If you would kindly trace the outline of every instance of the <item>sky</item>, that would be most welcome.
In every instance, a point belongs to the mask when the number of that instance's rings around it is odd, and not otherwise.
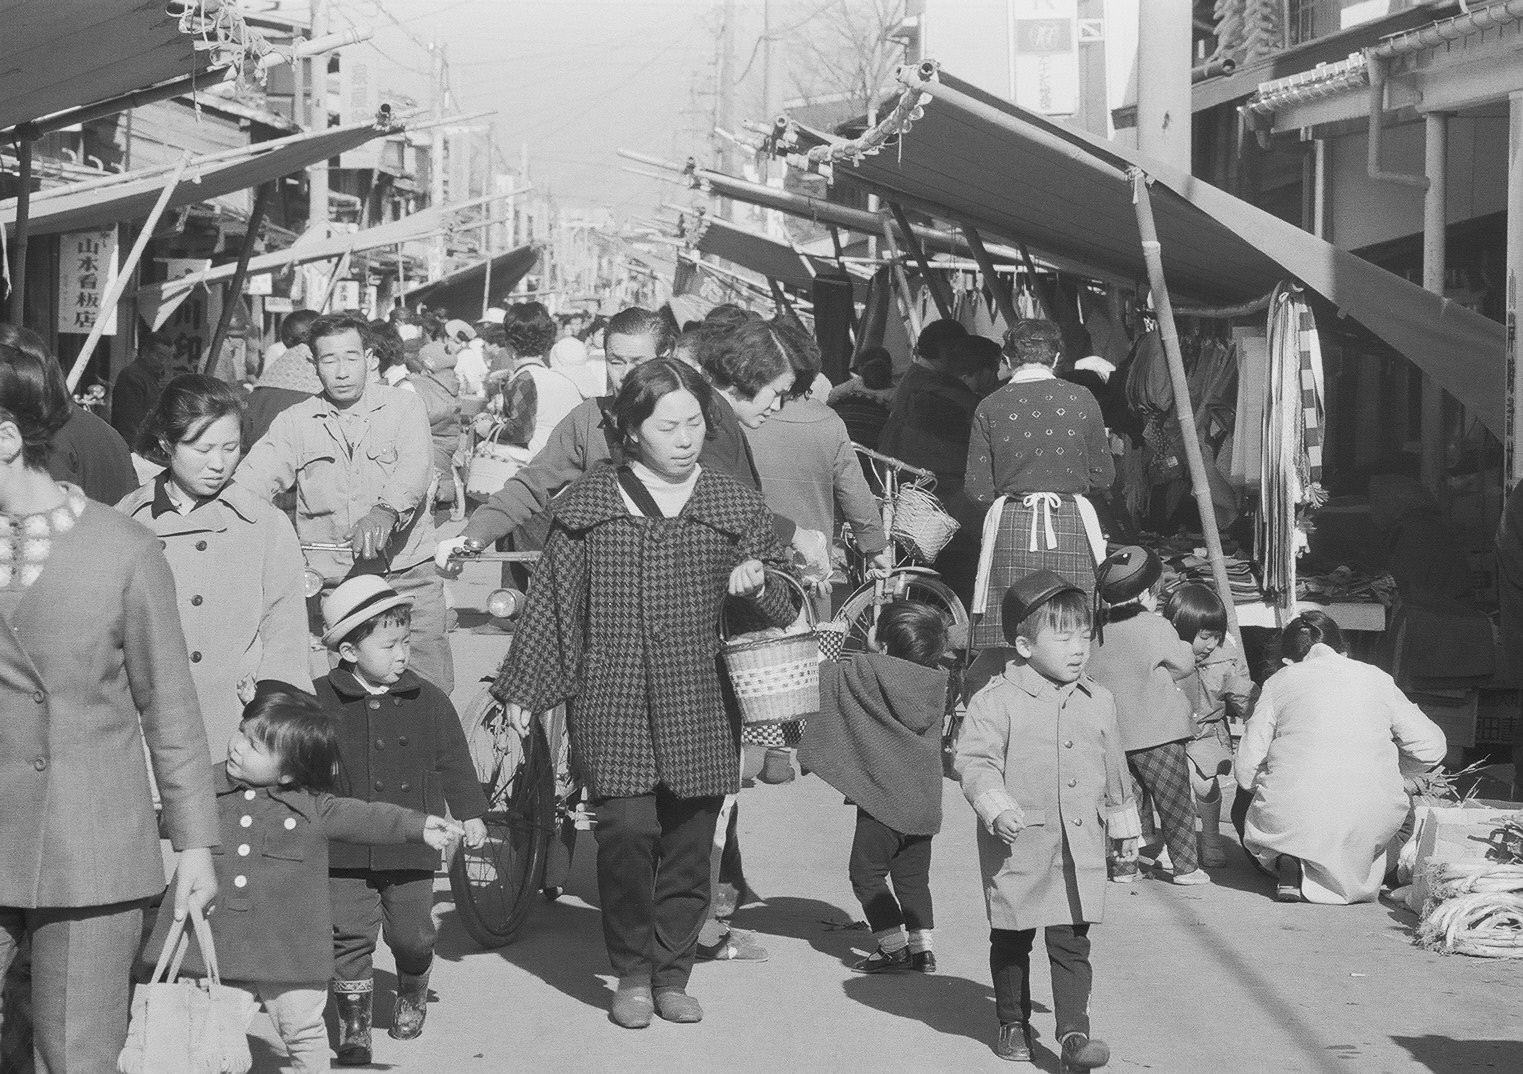
[[[564,208],[607,206],[620,218],[651,214],[662,199],[683,203],[691,200],[680,187],[627,173],[617,151],[620,147],[678,160],[705,148],[703,138],[711,124],[719,6],[716,0],[330,0],[331,29],[370,25],[376,32],[371,42],[351,47],[381,59],[380,85],[428,102],[430,40],[444,44],[456,112],[494,111],[496,145],[515,167],[522,143],[528,145],[531,176],[538,190],[552,192]],[[761,29],[761,0],[740,0],[735,47],[737,74],[755,48]],[[737,119],[760,118],[759,90],[737,99]],[[282,0],[281,13],[304,17],[307,0]],[[747,85],[758,81],[754,66]]]

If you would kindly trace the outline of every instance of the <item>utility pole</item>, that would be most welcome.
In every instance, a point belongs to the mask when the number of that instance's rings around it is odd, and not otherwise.
[[[435,124],[431,134],[430,204],[434,208],[444,205],[445,197],[445,162],[447,135],[441,123],[445,110],[445,47],[436,41],[429,46],[431,65],[431,117]],[[445,237],[442,232],[433,241],[429,269],[430,278],[437,278],[444,273]]]
[[[734,26],[736,18],[736,0],[724,0],[722,12],[718,96],[718,126],[729,134],[734,132]],[[726,174],[734,174],[731,143],[728,138],[719,137],[719,169]],[[720,208],[721,216],[728,221],[733,215],[733,208],[730,199],[721,199]]]
[[[316,227],[323,238],[328,234],[329,210],[329,175],[327,159],[315,162],[309,169],[309,229]],[[308,126],[314,133],[328,128],[327,72],[328,60],[327,55],[319,55],[309,59],[310,69],[309,85],[310,103]],[[324,37],[329,33],[329,0],[310,0],[310,34],[313,39]]]

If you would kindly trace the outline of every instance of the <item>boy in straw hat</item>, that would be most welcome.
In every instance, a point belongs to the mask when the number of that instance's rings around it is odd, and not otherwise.
[[[1052,976],[1053,1006],[1063,1071],[1089,1071],[1108,1063],[1109,1047],[1090,1036],[1089,1001],[1092,983],[1089,926],[1102,920],[1106,878],[1106,839],[1124,840],[1131,854],[1140,831],[1110,692],[1084,675],[1090,647],[1091,609],[1087,594],[1052,571],[1040,570],[1019,577],[1002,598],[1002,627],[1015,656],[971,701],[956,749],[955,766],[963,791],[979,817],[978,846],[991,931],[990,965],[1000,1026],[994,1050],[1001,1059],[1032,1063],[1030,956],[1038,928],[1043,930]]]
[[[464,841],[473,848],[485,842],[485,801],[455,708],[442,690],[408,669],[412,598],[398,594],[381,576],[365,575],[347,579],[323,600],[324,644],[339,654],[340,665],[315,685],[318,698],[339,720],[341,769],[340,794],[364,800],[388,802],[436,815],[450,814],[464,823]],[[395,958],[398,981],[391,1037],[410,1040],[422,1033],[436,930],[432,917],[433,879],[440,857],[430,848],[413,846],[365,846],[336,844],[331,848],[329,881],[335,950],[334,991],[341,1020],[338,1065],[367,1065],[371,1060],[370,1028],[373,986],[372,958],[381,929]]]

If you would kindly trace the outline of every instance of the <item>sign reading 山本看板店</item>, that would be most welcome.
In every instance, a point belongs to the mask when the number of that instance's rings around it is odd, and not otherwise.
[[[60,262],[57,330],[61,333],[89,334],[102,312],[104,299],[118,271],[118,246],[117,229],[114,225],[106,228],[63,234],[60,238]],[[105,313],[102,335],[115,335],[117,330],[117,312],[113,304]]]

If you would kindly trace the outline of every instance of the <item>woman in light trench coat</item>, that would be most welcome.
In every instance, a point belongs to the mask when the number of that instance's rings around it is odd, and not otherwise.
[[[255,681],[273,678],[310,691],[307,620],[303,581],[304,562],[292,524],[279,510],[229,482],[241,456],[241,400],[235,389],[214,378],[190,373],[171,380],[141,429],[138,452],[168,469],[124,499],[117,508],[156,533],[176,579],[178,605],[210,748],[218,757],[240,722],[244,699]]]

